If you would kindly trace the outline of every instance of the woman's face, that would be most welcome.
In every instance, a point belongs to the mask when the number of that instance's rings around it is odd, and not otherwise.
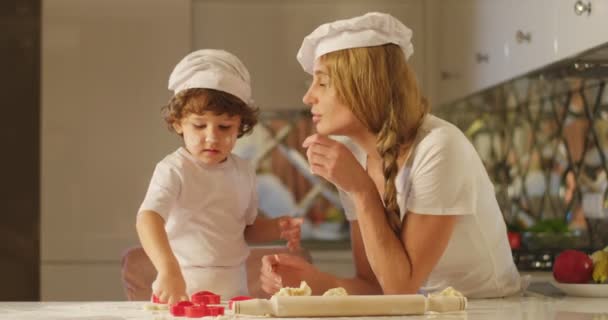
[[[303,97],[303,102],[311,107],[312,119],[315,125],[317,133],[324,135],[343,135],[350,136],[356,134],[357,130],[361,130],[362,126],[358,119],[354,116],[349,107],[339,100],[335,89],[329,76],[328,69],[320,59],[316,59],[313,70],[313,80],[308,90]]]
[[[241,121],[240,116],[231,116],[227,114],[218,115],[212,112],[204,112],[201,114],[191,113],[173,125],[176,132],[183,135],[185,147],[189,153],[205,164],[216,164],[224,161],[231,152],[236,142],[239,128]]]

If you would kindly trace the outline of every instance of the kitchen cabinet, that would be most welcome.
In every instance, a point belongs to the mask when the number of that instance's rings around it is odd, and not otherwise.
[[[427,68],[432,83],[435,103],[441,104],[458,99],[546,66],[563,59],[608,42],[608,1],[552,0],[512,0],[443,0],[430,2],[427,12],[428,24],[436,26],[429,31],[430,47],[434,54]]]
[[[507,18],[501,24],[502,38],[505,42],[494,44],[503,48],[503,56],[504,66],[503,71],[492,84],[519,76],[525,73],[544,66],[556,60],[555,4],[564,1],[544,0],[536,0],[532,1],[522,0],[513,0],[508,3],[501,1],[503,10],[496,12],[503,12],[502,16]]]
[[[472,1],[448,0],[440,3],[428,11],[433,15],[429,18],[437,22],[436,34],[430,39],[436,41],[433,52],[435,52],[437,61],[437,67],[431,76],[436,82],[436,102],[455,99],[466,93],[474,90],[471,71],[475,69],[473,59],[475,48],[472,31],[474,27],[471,13],[474,7]]]
[[[495,1],[477,0],[472,2],[473,7],[470,14],[477,18],[472,19],[473,27],[471,31],[473,38],[472,42],[474,46],[472,54],[468,59],[472,59],[471,78],[472,86],[474,90],[487,87],[499,82],[508,71],[508,51],[506,46],[509,38],[509,29],[505,27],[511,19],[510,15],[506,14],[501,15],[496,13],[505,12],[513,5],[504,1]]]
[[[557,53],[557,58],[565,58],[602,44],[608,42],[608,1],[604,0],[561,0],[554,1],[556,18],[556,31],[557,37],[556,41]]]
[[[435,26],[430,37],[431,49],[436,52],[435,56],[437,67],[429,66],[430,70],[434,69],[434,73],[427,77],[434,80],[436,87],[431,91],[435,98],[435,104],[440,104],[460,98],[479,90],[500,82],[510,70],[509,37],[511,33],[508,27],[512,16],[506,13],[512,6],[505,1],[471,0],[447,0],[429,4],[427,19]]]

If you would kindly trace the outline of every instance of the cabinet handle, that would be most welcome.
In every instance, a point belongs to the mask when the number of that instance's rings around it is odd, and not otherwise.
[[[454,78],[458,78],[461,76],[457,73],[453,73],[446,71],[440,71],[440,76],[441,80],[449,80]]]
[[[574,12],[579,16],[586,12],[588,17],[591,13],[592,6],[591,2],[587,2],[587,4],[580,0],[578,0],[574,5]]]
[[[516,38],[516,42],[520,44],[524,42],[526,42],[530,43],[531,41],[531,37],[532,37],[530,32],[524,32],[520,30],[519,29],[516,33],[515,38]]]
[[[478,53],[480,52],[476,53],[475,58],[478,64],[479,63],[485,63],[489,62],[489,56],[488,54]]]

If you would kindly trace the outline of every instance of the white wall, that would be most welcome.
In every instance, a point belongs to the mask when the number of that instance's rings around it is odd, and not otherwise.
[[[392,14],[414,31],[413,41],[415,52],[411,61],[422,85],[426,87],[424,69],[426,57],[425,52],[426,43],[424,3],[420,0],[257,0],[193,0],[193,48],[224,48],[239,56],[248,67],[252,76],[254,98],[262,110],[305,108],[301,100],[310,78],[302,69],[296,59],[296,54],[304,37],[314,30],[320,24],[363,14],[370,11],[378,11]]]
[[[136,211],[142,199],[155,163],[180,142],[165,129],[160,117],[160,107],[169,100],[170,93],[166,88],[168,76],[176,62],[190,50],[191,36],[190,0],[44,0],[43,4],[42,41],[42,76],[41,245],[41,299],[46,300],[109,300],[124,299],[119,276],[119,261],[122,250],[137,243],[134,225]]]

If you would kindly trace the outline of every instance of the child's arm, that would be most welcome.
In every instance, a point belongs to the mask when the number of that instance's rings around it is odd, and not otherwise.
[[[255,220],[253,224],[247,226],[244,231],[245,239],[248,243],[253,243],[268,242],[275,241],[280,239],[280,232],[278,220],[277,218],[271,219],[258,215]]]
[[[153,288],[154,292],[162,302],[173,303],[183,300],[188,300],[186,292],[185,282],[179,265],[171,249],[166,232],[164,228],[165,221],[159,214],[153,211],[142,211],[137,215],[136,229],[143,247],[146,253],[150,258],[158,273],[156,281],[156,288]]]
[[[253,243],[268,242],[283,239],[288,241],[288,247],[293,250],[298,249],[300,240],[300,226],[303,222],[302,218],[283,217],[271,219],[258,215],[253,224],[246,227],[244,232],[246,242]]]

